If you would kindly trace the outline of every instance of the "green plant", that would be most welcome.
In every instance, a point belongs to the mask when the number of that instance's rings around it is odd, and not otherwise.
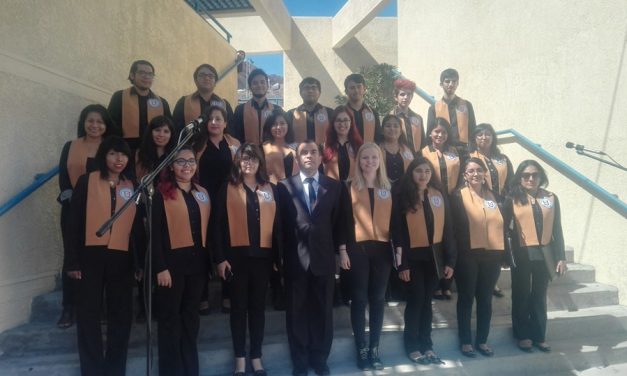
[[[384,63],[360,68],[360,72],[364,77],[367,89],[365,96],[365,103],[382,115],[389,113],[395,104],[393,96],[394,82],[399,76],[399,72],[395,66]],[[341,94],[334,97],[336,105],[343,105],[347,103],[347,97]]]

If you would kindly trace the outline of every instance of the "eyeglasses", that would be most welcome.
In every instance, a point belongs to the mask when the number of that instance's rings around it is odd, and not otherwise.
[[[521,178],[525,180],[528,180],[533,177],[534,180],[536,180],[539,178],[540,174],[538,172],[535,172],[531,173],[523,173],[521,174]]]
[[[335,123],[339,123],[346,124],[344,123],[349,123],[352,121],[349,119],[337,119],[336,118]]]
[[[154,78],[155,76],[154,72],[150,72],[138,70],[136,73],[136,75],[141,76],[147,78]]]
[[[212,74],[206,73],[199,73],[197,76],[197,78],[202,79],[216,80],[216,76]]]
[[[195,159],[190,159],[178,158],[173,161],[173,163],[180,167],[189,166],[196,166],[197,162]]]

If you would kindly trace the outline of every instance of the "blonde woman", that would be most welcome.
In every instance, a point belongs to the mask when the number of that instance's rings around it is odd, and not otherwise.
[[[346,208],[348,223],[348,250],[340,250],[341,267],[347,272],[351,296],[351,320],[357,352],[357,367],[363,370],[383,368],[378,349],[383,320],[385,293],[394,258],[391,252],[391,232],[392,204],[391,185],[388,179],[380,148],[374,143],[366,143],[359,148],[356,157],[356,167],[354,176],[348,184],[350,203]],[[369,321],[370,335],[369,344],[366,343],[365,330],[365,317],[366,305],[369,305]]]

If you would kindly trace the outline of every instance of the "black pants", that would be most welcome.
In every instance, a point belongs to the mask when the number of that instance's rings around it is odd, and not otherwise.
[[[302,372],[307,370],[309,365],[314,368],[321,367],[326,364],[331,348],[333,337],[333,300],[334,274],[315,276],[309,270],[304,273],[286,278],[287,305],[286,314],[286,322],[289,346],[294,369]]]
[[[365,336],[365,316],[366,306],[369,305],[369,322],[370,336],[369,347],[378,347],[382,328],[385,300],[385,294],[392,266],[391,261],[390,244],[381,242],[363,242],[357,244],[349,250],[349,255],[351,266],[347,274],[351,292],[351,321],[356,345],[358,349],[367,347]]]
[[[428,350],[432,350],[433,344],[431,337],[433,312],[431,302],[434,291],[438,283],[437,275],[434,263],[432,260],[409,261],[410,281],[406,283],[407,287],[407,302],[404,314],[405,325],[404,334],[404,341],[406,353],[410,353],[416,351],[424,352]]]
[[[127,351],[132,319],[133,273],[129,252],[107,250],[103,247],[87,247],[81,256],[81,266],[82,278],[79,283],[79,299],[77,321],[78,347],[82,374],[91,376],[96,375],[124,375],[126,368]],[[103,302],[103,290],[105,291],[107,324],[106,345],[104,349],[100,321]]]
[[[547,318],[547,308],[546,299],[549,280],[549,275],[544,261],[530,261],[525,254],[520,255],[516,254],[517,267],[511,269],[512,285],[512,322],[514,335],[518,340],[530,339],[535,342],[544,342],[545,338]]]
[[[158,309],[158,339],[159,371],[160,375],[199,375],[197,344],[197,340],[199,328],[199,316],[198,309],[204,281],[206,280],[206,273],[202,273],[187,275],[170,270],[172,281],[172,287],[157,287],[155,293]]]
[[[456,269],[458,292],[457,310],[458,326],[458,333],[461,344],[472,344],[471,325],[471,317],[473,302],[476,298],[476,320],[477,324],[475,344],[485,344],[489,333],[492,310],[492,293],[499,275],[502,259],[501,255],[487,254],[480,250],[474,250],[467,254],[461,254]]]
[[[264,336],[265,320],[265,300],[273,261],[269,258],[259,258],[244,256],[239,256],[230,260],[233,274],[233,278],[230,284],[231,307],[230,316],[230,323],[235,357],[246,357],[245,349],[247,326],[250,333],[250,358],[260,358],[262,354],[262,345]]]
[[[64,269],[61,274],[62,292],[62,304],[64,308],[68,308],[75,307],[77,303],[77,297],[79,293],[79,284],[77,280],[68,277],[66,272]],[[69,203],[63,203],[61,209],[61,217],[60,219],[62,240],[64,249],[68,249],[69,245],[68,224],[70,207]]]

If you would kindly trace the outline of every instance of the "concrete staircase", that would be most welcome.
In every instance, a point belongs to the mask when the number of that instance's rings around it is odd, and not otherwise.
[[[595,282],[594,267],[572,263],[574,253],[569,249],[569,273],[551,284],[548,295],[549,317],[547,340],[554,350],[548,354],[536,351],[528,355],[517,349],[511,333],[510,270],[503,270],[499,282],[506,296],[502,298],[494,298],[492,326],[489,341],[495,352],[494,358],[480,357],[471,360],[460,355],[458,348],[455,309],[455,300],[434,303],[434,348],[447,364],[426,366],[415,365],[405,357],[402,344],[403,304],[386,308],[384,331],[380,344],[381,357],[386,367],[383,371],[361,372],[355,366],[354,344],[350,327],[349,307],[341,307],[334,309],[335,336],[329,364],[333,375],[368,375],[417,374],[421,372],[437,375],[627,375],[627,307],[618,305],[618,294],[616,288]],[[60,312],[60,292],[56,291],[39,297],[34,301],[30,323],[0,334],[0,375],[79,375],[75,327],[65,330],[56,329],[55,322]],[[218,312],[202,318],[199,346],[202,375],[229,375],[232,371],[232,349],[230,337],[228,316]],[[291,375],[291,366],[284,326],[284,312],[273,311],[269,306],[266,318],[266,335],[264,343],[264,363],[270,375]],[[134,324],[129,347],[128,375],[145,374],[145,326]],[[155,371],[156,375],[156,349],[155,345]]]

